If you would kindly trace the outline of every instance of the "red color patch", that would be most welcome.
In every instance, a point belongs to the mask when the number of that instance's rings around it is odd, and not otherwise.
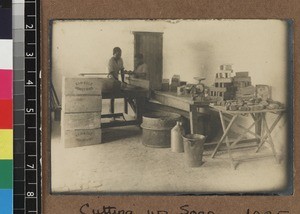
[[[9,100],[13,98],[13,71],[11,70],[6,70],[0,69],[0,100]]]
[[[12,100],[0,100],[0,129],[12,129],[13,127],[13,105]]]

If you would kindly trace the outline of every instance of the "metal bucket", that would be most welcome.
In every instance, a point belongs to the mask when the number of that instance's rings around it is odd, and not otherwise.
[[[170,148],[171,144],[171,129],[175,126],[177,121],[181,119],[179,114],[164,112],[160,112],[156,111],[158,112],[151,112],[144,114],[143,118],[143,122],[141,125],[142,129],[143,127],[142,143],[146,146],[158,148]]]
[[[206,139],[206,137],[202,135],[198,134],[189,134],[185,136],[183,136],[184,148],[184,152],[185,160],[186,164],[190,167],[198,167],[202,165],[202,159],[204,147],[204,143]]]

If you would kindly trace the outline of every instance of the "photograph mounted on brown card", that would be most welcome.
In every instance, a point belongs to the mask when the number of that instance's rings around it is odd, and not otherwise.
[[[292,194],[291,188],[293,172],[291,130],[288,112],[291,108],[288,87],[288,81],[291,75],[288,50],[290,29],[287,21],[250,19],[228,20],[85,20],[52,20],[50,37],[51,45],[51,86],[56,95],[55,103],[60,105],[60,111],[54,110],[51,116],[51,193],[56,194],[203,194]]]

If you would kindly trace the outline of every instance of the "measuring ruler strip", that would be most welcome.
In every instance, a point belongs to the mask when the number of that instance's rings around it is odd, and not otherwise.
[[[38,60],[39,52],[39,34],[38,30],[39,22],[39,1],[13,0],[13,23],[14,55],[14,202],[13,209],[15,214],[32,213],[41,213],[40,198],[41,193],[40,182],[40,154],[39,95],[39,64]]]
[[[25,106],[24,102],[25,98],[25,91],[24,87],[25,77],[25,67],[24,50],[25,46],[24,21],[24,0],[13,0],[13,34],[14,76],[13,81],[14,79],[14,179],[14,205],[13,203],[14,214],[22,214],[26,213],[25,206],[25,179],[24,175],[25,163],[25,146],[24,142],[25,134],[25,119],[24,112]]]

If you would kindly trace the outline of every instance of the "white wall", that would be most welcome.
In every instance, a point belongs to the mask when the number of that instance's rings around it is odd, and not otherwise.
[[[268,84],[273,86],[273,98],[284,102],[285,97],[286,61],[286,34],[287,30],[284,22],[276,21],[235,21],[231,20],[225,21],[206,21],[198,22],[182,22],[169,27],[164,36],[164,72],[165,76],[170,77],[175,73],[187,74],[186,79],[191,81],[193,76],[203,76],[207,78],[206,84],[212,84],[214,80],[214,76],[221,64],[228,63],[233,64],[234,71],[249,71],[253,84]],[[179,28],[182,33],[178,34]]]
[[[144,21],[140,20],[122,21],[107,21],[96,20],[92,21],[54,21],[53,28],[52,63],[52,75],[54,84],[60,98],[61,90],[61,76],[76,76],[80,73],[87,72],[107,72],[107,63],[112,54],[113,47],[118,46],[122,48],[125,68],[133,70],[133,36],[132,31],[146,31],[163,32],[163,68],[164,78],[171,78],[175,74],[179,74],[182,80],[194,82],[193,77],[198,76],[203,76],[207,78],[206,83],[209,85],[213,84],[215,74],[221,64],[228,63],[233,64],[234,71],[249,71],[253,84],[268,84],[272,86],[273,98],[280,101],[285,101],[286,91],[287,60],[286,55],[286,26],[285,22],[273,20],[214,20],[158,21]]]

